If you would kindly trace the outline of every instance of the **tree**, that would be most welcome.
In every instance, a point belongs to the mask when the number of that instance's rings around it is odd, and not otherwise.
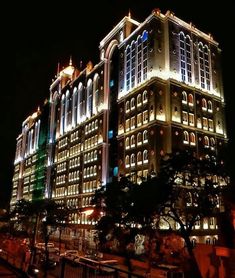
[[[219,212],[219,204],[223,188],[228,182],[226,174],[224,174],[222,165],[208,159],[198,159],[189,152],[185,151],[165,156],[161,162],[159,173],[154,177],[149,177],[139,185],[131,183],[127,178],[122,178],[104,186],[96,192],[94,199],[96,218],[101,216],[98,222],[97,228],[101,241],[105,242],[108,234],[115,231],[120,227],[125,230],[129,229],[133,231],[134,227],[141,227],[141,230],[147,232],[150,238],[149,244],[152,245],[151,240],[163,222],[168,224],[169,229],[177,230],[184,240],[191,258],[193,270],[195,277],[200,277],[200,272],[197,266],[193,251],[193,246],[190,240],[190,236],[193,228],[196,223],[205,217],[213,216]],[[151,254],[149,258],[151,261]]]

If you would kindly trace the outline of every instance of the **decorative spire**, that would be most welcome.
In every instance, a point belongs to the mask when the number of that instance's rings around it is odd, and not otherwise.
[[[70,55],[69,66],[72,66],[72,55]]]
[[[131,18],[131,12],[129,8],[128,17]]]

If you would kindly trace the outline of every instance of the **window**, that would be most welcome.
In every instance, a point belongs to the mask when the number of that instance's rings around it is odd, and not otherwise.
[[[189,106],[193,106],[194,104],[194,98],[192,94],[189,94],[188,97],[188,102]]]
[[[213,133],[214,129],[213,120],[212,119],[208,119],[208,123],[209,131],[212,131]]]
[[[142,80],[142,41],[140,35],[137,40],[137,83],[139,84]]]
[[[130,165],[130,159],[129,155],[126,155],[125,160],[126,167],[127,169]]]
[[[86,108],[86,115],[89,119],[91,117],[92,113],[92,81],[90,78],[87,83],[87,96],[86,101],[87,99]]]
[[[182,116],[183,124],[188,125],[188,113],[184,111],[182,111]]]
[[[142,163],[142,154],[143,153],[139,152],[137,154],[137,165],[141,165]]]
[[[94,86],[93,87],[93,93],[92,110],[93,114],[96,114],[98,110],[99,98],[99,88],[100,78],[98,74],[95,74],[93,81]]]
[[[131,148],[135,147],[135,135],[132,135],[131,138]]]
[[[210,74],[209,55],[209,50],[207,45],[203,46],[204,45],[200,42],[198,46],[199,52],[199,66],[200,72],[199,70],[200,76],[200,84],[201,88],[205,89],[210,90]]]
[[[68,90],[66,93],[65,108],[65,131],[68,131],[69,130],[70,120],[70,116],[69,118],[70,112],[70,95]]]
[[[148,152],[149,151],[145,150],[143,152],[143,163],[148,163]]]
[[[207,102],[204,97],[202,100],[202,110],[206,111],[207,109]]]
[[[142,44],[143,58],[143,80],[146,80],[147,78],[148,67],[147,69],[148,62],[147,64],[148,58],[148,52],[147,43],[148,35],[147,31],[144,31],[142,37],[142,42],[143,46]]]
[[[78,94],[76,86],[73,91],[72,106],[72,125],[74,128],[77,124],[77,115],[78,101],[77,94]]]
[[[189,113],[189,124],[190,126],[194,126],[194,114]]]
[[[198,128],[202,128],[202,122],[200,116],[197,116],[197,126]]]
[[[132,41],[131,48],[131,88],[134,88],[135,87],[136,73],[136,65],[135,67],[136,60],[136,56],[135,58],[136,50],[135,43],[136,42]]]
[[[212,113],[213,112],[212,101],[209,100],[208,103],[208,112]]]
[[[135,166],[135,154],[131,154],[131,166]]]
[[[135,116],[131,118],[131,129],[135,129]]]
[[[137,99],[137,107],[141,106],[142,102],[142,99],[141,94],[138,94]]]
[[[184,131],[183,134],[184,137],[183,142],[185,144],[189,144],[189,135],[187,131]]]
[[[148,100],[147,93],[146,89],[143,93],[143,103],[146,103]]]
[[[137,135],[137,145],[141,145],[142,143],[142,134],[140,131]]]
[[[205,148],[209,148],[209,140],[208,136],[205,136],[204,139],[204,146]]]
[[[147,130],[144,130],[143,135],[143,143],[147,143],[148,141]]]
[[[147,110],[143,112],[143,124],[148,123],[148,111]]]
[[[132,98],[131,101],[131,110],[135,109],[135,98]]]
[[[80,81],[78,88],[78,99],[77,103],[78,101],[77,117],[77,123],[81,123],[82,119],[83,114],[84,116],[85,110],[85,103],[84,88],[82,83]]]
[[[130,102],[128,101],[126,101],[126,112],[127,114],[130,110]]]
[[[210,145],[212,150],[214,150],[215,146],[215,140],[212,136],[210,139]]]
[[[63,135],[65,131],[65,95],[62,95],[61,101],[60,114],[60,135]]]
[[[126,91],[129,91],[130,89],[130,80],[131,64],[131,53],[130,46],[128,45],[125,52],[125,56],[126,70],[125,74],[126,82]]]
[[[191,83],[192,81],[192,72],[191,65],[192,61],[191,52],[191,40],[189,36],[185,36],[183,32],[181,32],[179,36],[180,44],[180,61],[181,75],[181,79],[183,82],[187,82]]]
[[[119,36],[119,40],[121,43],[124,39],[124,35],[123,31],[120,31]]]
[[[142,124],[142,113],[139,113],[137,116],[137,127],[141,126]]]
[[[192,131],[190,134],[190,145],[195,145],[196,144],[196,140],[195,135]]]
[[[208,130],[208,119],[204,117],[203,118],[203,128],[204,130]]]
[[[129,131],[130,129],[130,119],[127,119],[126,122],[126,131]]]
[[[127,149],[131,148],[130,147],[130,139],[131,138],[127,137],[125,143],[126,150]]]
[[[182,93],[182,102],[183,104],[187,104],[187,94],[184,90]]]

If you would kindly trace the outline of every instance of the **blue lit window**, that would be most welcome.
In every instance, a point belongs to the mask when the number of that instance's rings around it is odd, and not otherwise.
[[[113,171],[113,175],[116,176],[118,175],[118,167],[114,167]]]
[[[109,140],[110,139],[113,138],[113,130],[109,130],[108,135]]]
[[[110,80],[110,87],[113,87],[114,85],[114,80]]]
[[[148,35],[147,31],[144,31],[142,37],[142,41],[144,42],[148,39]]]

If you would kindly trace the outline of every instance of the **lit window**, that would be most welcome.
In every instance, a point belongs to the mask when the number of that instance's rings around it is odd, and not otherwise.
[[[143,163],[148,163],[148,152],[149,151],[145,150],[143,152]]]
[[[190,126],[194,126],[194,114],[189,113],[189,124]]]
[[[119,36],[119,40],[121,43],[124,39],[124,35],[123,31],[120,31]]]
[[[204,139],[204,146],[205,148],[209,148],[209,140],[208,136],[205,136]]]
[[[135,87],[136,79],[136,48],[134,40],[131,45],[131,88],[134,88]]]
[[[131,154],[131,166],[135,166],[135,154]]]
[[[200,116],[198,116],[197,119],[197,126],[198,128],[202,128],[202,124]]]
[[[140,131],[137,135],[137,145],[141,145],[142,143],[142,134]]]
[[[146,89],[143,93],[143,103],[146,103],[148,100],[147,92]]]
[[[203,128],[204,130],[208,130],[208,119],[204,117],[203,118]]]
[[[207,102],[204,97],[202,100],[202,110],[206,111],[207,109]]]
[[[210,139],[210,145],[212,150],[214,150],[215,146],[215,140],[212,136]]]
[[[183,142],[185,144],[189,144],[189,133],[186,131],[183,132],[184,137]]]
[[[141,106],[142,104],[142,99],[141,94],[138,94],[137,99],[137,107]]]
[[[194,104],[194,98],[192,94],[189,94],[188,97],[188,104],[191,106],[195,105]]]
[[[184,111],[182,111],[182,118],[183,124],[189,125],[188,124],[188,113]]]
[[[131,137],[131,148],[135,147],[135,136],[133,134]]]
[[[182,102],[183,104],[187,104],[187,94],[184,90],[182,93]]]
[[[131,129],[135,129],[135,116],[131,118]]]
[[[148,141],[148,134],[147,130],[144,130],[143,135],[143,143],[147,143]]]
[[[130,46],[128,45],[125,52],[125,57],[126,69],[125,73],[126,83],[126,90],[129,91],[130,89],[130,81],[131,65],[131,53]]]
[[[129,131],[130,129],[130,119],[127,119],[126,122],[126,131]]]
[[[142,163],[142,154],[143,153],[139,152],[137,154],[137,165],[141,165]]]
[[[137,125],[138,127],[142,125],[142,113],[139,113],[137,116]]]
[[[192,131],[190,134],[190,145],[195,145],[196,144],[196,140],[195,135]]]
[[[135,109],[135,98],[132,98],[131,101],[131,110]]]
[[[208,103],[208,112],[212,113],[213,111],[212,101],[209,100]]]
[[[129,149],[130,147],[130,139],[131,138],[127,137],[125,142],[126,146],[125,144],[126,149]]]
[[[125,162],[126,168],[129,168],[130,166],[130,158],[128,154],[125,158]]]
[[[143,124],[148,123],[148,111],[147,110],[143,112]]]
[[[126,109],[126,113],[128,113],[130,110],[130,102],[128,101],[126,101],[126,107],[125,105]]]
[[[210,131],[212,131],[213,133],[214,129],[213,120],[212,119],[208,119],[209,132]]]

